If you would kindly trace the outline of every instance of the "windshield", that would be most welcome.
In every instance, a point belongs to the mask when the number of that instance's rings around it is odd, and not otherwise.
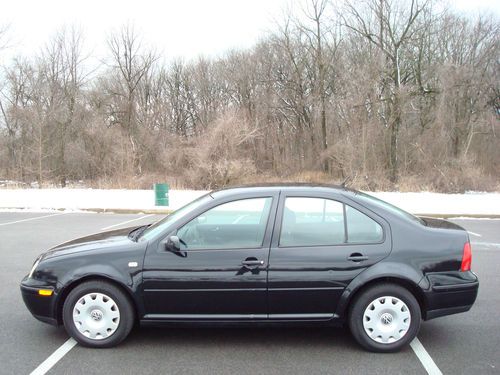
[[[374,204],[383,208],[391,212],[392,213],[404,218],[411,220],[420,224],[425,225],[424,221],[418,217],[411,214],[389,203],[377,198],[367,194],[360,192],[356,192],[357,197],[370,203]]]
[[[155,223],[142,232],[139,238],[140,241],[144,241],[149,240],[165,230],[172,222],[181,218],[193,210],[202,205],[213,198],[208,194],[203,196],[202,196],[197,199],[178,209],[161,220]]]

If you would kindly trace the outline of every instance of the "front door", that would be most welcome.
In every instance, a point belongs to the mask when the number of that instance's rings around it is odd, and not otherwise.
[[[306,194],[288,192],[280,198],[275,231],[270,252],[268,280],[269,296],[269,318],[277,320],[296,319],[319,320],[332,318],[339,299],[348,284],[365,269],[387,256],[391,250],[390,231],[386,223],[372,213],[364,213],[360,211],[361,207],[344,204],[341,196],[313,196]]]
[[[173,232],[180,238],[181,252],[177,253],[166,251],[164,247],[164,241],[160,241],[156,249],[148,249],[144,264],[143,279],[143,293],[147,319],[170,320],[192,320],[196,319],[217,320],[267,319],[267,265],[272,229],[279,193],[231,200],[210,208]]]

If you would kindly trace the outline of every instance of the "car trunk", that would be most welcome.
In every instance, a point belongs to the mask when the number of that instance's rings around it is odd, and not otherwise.
[[[464,228],[450,221],[442,219],[427,217],[420,217],[424,222],[427,227],[433,228],[446,229],[461,230],[466,231]]]

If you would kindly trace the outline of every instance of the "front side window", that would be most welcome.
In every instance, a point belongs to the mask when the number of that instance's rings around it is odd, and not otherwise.
[[[176,231],[183,249],[205,249],[258,248],[262,246],[271,206],[272,201],[271,197],[238,200],[222,204],[207,211],[192,220]]]
[[[304,197],[288,197],[285,201],[280,239],[279,243],[281,247],[294,246],[310,246],[333,245],[345,243],[345,234],[343,204],[339,202],[327,199]]]
[[[165,230],[177,220],[180,220],[194,210],[209,202],[214,199],[208,194],[203,196],[202,196],[197,199],[178,209],[161,220],[155,223],[144,230],[140,236],[139,241],[148,241],[158,235],[165,232]]]

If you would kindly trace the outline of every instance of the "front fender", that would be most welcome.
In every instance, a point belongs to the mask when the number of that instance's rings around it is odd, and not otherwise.
[[[379,262],[361,273],[346,287],[340,298],[335,314],[338,318],[344,318],[350,303],[355,295],[365,286],[373,284],[379,281],[391,281],[402,284],[409,287],[413,290],[420,290],[418,285],[424,275],[408,265],[394,262]]]
[[[58,286],[61,290],[65,289],[68,285],[73,284],[75,281],[93,276],[106,278],[116,282],[129,289],[133,289],[139,282],[140,271],[137,267],[134,271],[130,272],[122,267],[118,267],[114,265],[102,264],[89,264],[73,269],[69,272],[61,276],[58,280]]]
[[[108,281],[118,286],[129,296],[135,307],[139,315],[143,315],[142,306],[139,294],[139,289],[141,281],[141,272],[137,271],[133,273],[125,273],[114,267],[106,265],[89,265],[73,270],[58,281],[57,288],[57,298],[54,305],[54,316],[59,318],[59,312],[62,304],[69,293],[79,284],[88,280],[99,280]]]
[[[138,314],[142,314],[142,305],[140,295],[140,288],[142,280],[142,272],[144,251],[121,251],[97,252],[83,256],[59,257],[48,261],[44,271],[53,275],[53,279],[57,280],[57,299],[55,306],[54,316],[59,317],[61,304],[72,289],[81,282],[92,279],[108,280],[114,283],[123,289],[126,294],[130,297],[137,310]]]

